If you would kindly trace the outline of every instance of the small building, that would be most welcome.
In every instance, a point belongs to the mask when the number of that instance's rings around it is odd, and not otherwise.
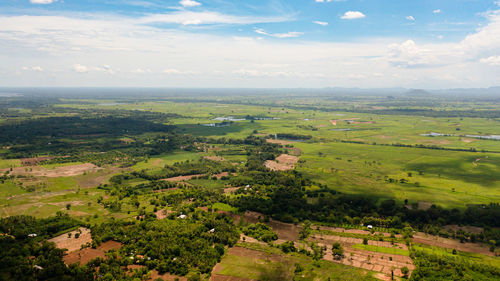
[[[187,215],[183,214],[182,213],[179,217],[178,215],[178,218],[183,219],[187,218]]]
[[[369,229],[372,229],[374,227],[371,225],[367,225],[368,230]]]
[[[36,233],[35,233],[28,234],[28,237],[33,238],[33,237],[37,237],[37,234]]]

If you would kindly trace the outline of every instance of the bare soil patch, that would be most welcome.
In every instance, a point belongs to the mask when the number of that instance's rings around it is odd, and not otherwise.
[[[28,158],[24,158],[20,159],[22,165],[25,166],[33,166],[37,165],[41,162],[46,160],[50,160],[55,158],[57,157],[49,156],[47,157],[42,157]]]
[[[255,281],[257,280],[245,278],[233,276],[224,275],[216,274],[212,274],[211,278],[208,280],[213,281]]]
[[[90,248],[86,248],[76,251],[71,252],[63,257],[65,264],[70,265],[68,264],[80,263],[81,265],[85,265],[93,259],[98,257],[102,258],[106,258],[106,252],[113,250],[117,250],[121,248],[122,244],[118,242],[114,241],[108,241],[103,243],[96,249]]]
[[[266,139],[266,142],[271,143],[283,145],[287,145],[292,144],[295,142],[287,140],[271,139]]]
[[[81,265],[85,265],[86,264],[93,259],[97,258],[98,257],[105,258],[105,252],[98,249],[86,248],[83,249],[78,251],[71,252],[63,257],[65,264],[69,264],[80,263]]]
[[[431,202],[419,201],[418,204],[418,209],[421,210],[428,210],[432,205],[432,203]]]
[[[477,140],[472,138],[468,138],[462,137],[461,140],[462,141],[466,143],[469,143],[477,141]]]
[[[293,169],[294,165],[298,162],[299,158],[299,157],[286,154],[283,154],[278,157],[277,157],[275,161],[269,160],[266,161],[265,164],[266,167],[272,170],[278,170],[280,171],[289,170]]]
[[[460,241],[441,237],[431,235],[419,232],[413,236],[413,242],[418,243],[426,244],[428,245],[441,247],[451,249],[455,249],[460,251],[473,253],[477,253],[490,256],[494,256],[494,253],[490,252],[488,246],[477,243],[460,243]]]
[[[148,280],[155,280],[159,278],[166,281],[172,281],[176,280],[177,277],[179,281],[186,281],[187,279],[186,277],[173,275],[167,273],[163,274],[159,274],[157,270],[156,269],[151,272],[151,273]]]
[[[229,194],[239,189],[239,187],[231,187],[229,188],[224,188],[224,192],[225,194]]]
[[[169,214],[173,212],[171,210],[167,210],[163,209],[164,210],[160,210],[155,213],[156,216],[158,220],[160,220],[168,217]]]
[[[482,231],[483,233],[483,228],[479,227],[471,226],[465,226],[451,225],[447,225],[442,228],[447,229],[449,229],[455,231],[462,230],[469,233],[480,234]]]
[[[335,120],[330,120],[330,122],[333,126],[337,126],[337,121]]]
[[[98,248],[99,249],[106,252],[112,250],[116,250],[120,249],[123,245],[122,243],[115,241],[109,240],[111,241],[107,241],[101,244]]]
[[[204,174],[197,174],[193,175],[189,175],[173,177],[164,179],[162,180],[174,182],[179,181],[184,181],[189,180],[195,177],[204,176]]]
[[[302,151],[301,150],[300,148],[289,148],[288,151],[289,154],[295,156],[300,156]]]
[[[67,249],[69,253],[75,251],[80,250],[82,245],[85,245],[92,242],[91,234],[90,229],[81,227],[77,230],[69,232],[72,235],[69,237],[67,232],[58,236],[48,240],[50,242],[54,242],[57,248],[63,249]],[[75,239],[75,235],[79,232],[79,237]]]
[[[208,159],[206,160],[217,161],[225,161],[226,159],[220,156],[205,156],[202,158]]]
[[[28,175],[50,177],[67,177],[80,175],[91,172],[96,172],[102,168],[90,163],[85,163],[87,164],[72,165],[57,167],[52,169],[48,169],[43,167],[37,166],[29,167],[31,168],[21,167],[14,168],[11,172],[12,175]],[[7,170],[5,169],[0,171],[3,172]]]

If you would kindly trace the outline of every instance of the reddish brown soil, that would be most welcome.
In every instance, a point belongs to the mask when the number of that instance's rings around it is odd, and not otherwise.
[[[173,177],[164,179],[162,180],[174,182],[178,181],[182,181],[189,180],[195,177],[202,176],[204,176],[204,174],[197,174],[193,175],[189,175]]]
[[[70,264],[79,263],[83,265],[87,263],[93,259],[98,257],[105,258],[105,252],[101,250],[97,249],[88,248],[84,248],[84,249],[77,251],[72,252],[67,255],[64,256],[63,259],[66,264]]]
[[[330,123],[335,126],[337,126],[337,121],[335,120],[330,120]]]
[[[63,257],[64,262],[67,264],[79,263],[82,265],[84,265],[93,259],[99,257],[106,258],[106,252],[114,249],[116,250],[122,247],[121,243],[114,241],[107,241],[99,246],[97,249],[90,248],[86,248],[76,251],[71,252]]]
[[[150,275],[148,280],[155,280],[159,278],[163,280],[169,281],[173,281],[176,280],[177,277],[179,281],[185,281],[188,279],[185,277],[173,275],[167,273],[162,275],[159,274],[157,270],[153,270]]]
[[[106,252],[112,250],[116,250],[120,249],[123,245],[122,243],[115,241],[110,240],[103,243],[98,247],[98,249]]]
[[[34,158],[24,158],[20,159],[22,165],[25,166],[33,166],[37,165],[41,162],[46,160],[50,160],[55,158],[57,157],[38,157]]]
[[[292,141],[284,140],[270,139],[266,139],[266,142],[271,143],[283,145],[287,145],[295,143]]]

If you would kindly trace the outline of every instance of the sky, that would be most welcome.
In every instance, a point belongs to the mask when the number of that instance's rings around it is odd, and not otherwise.
[[[428,89],[451,88],[470,88],[500,86],[500,1],[488,0],[251,0],[244,1],[210,0],[0,0],[0,87],[157,87],[304,88],[343,87],[380,88],[399,87]]]

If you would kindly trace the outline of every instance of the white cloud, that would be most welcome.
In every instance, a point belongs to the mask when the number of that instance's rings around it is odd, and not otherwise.
[[[415,21],[415,18],[412,16],[406,16],[406,19],[411,21]]]
[[[191,7],[200,6],[201,4],[202,3],[192,0],[182,0],[179,2],[182,6],[187,7]]]
[[[140,18],[112,15],[49,16],[10,16],[0,15],[0,62],[0,84],[7,86],[39,85],[48,86],[83,86],[87,85],[104,86],[151,86],[192,87],[194,79],[198,87],[296,87],[359,86],[357,79],[363,77],[363,87],[382,87],[393,86],[416,87],[484,87],[498,85],[499,67],[486,67],[486,63],[496,63],[494,58],[500,54],[500,12],[490,12],[484,25],[459,42],[420,43],[416,40],[405,40],[390,38],[365,39],[354,42],[324,42],[301,40],[258,40],[252,36],[242,37],[207,34],[201,29],[191,33],[185,29],[160,28],[147,24],[155,15]],[[103,62],[112,66],[115,74],[109,75],[95,68],[103,68]],[[32,65],[44,65],[45,72],[37,72],[32,70]],[[242,22],[250,22],[245,18],[221,15]],[[189,19],[184,11],[175,21]],[[78,73],[92,73],[84,80]],[[261,35],[272,36],[266,30],[260,29]],[[25,64],[27,71],[15,71]],[[50,70],[59,70],[55,76]],[[382,75],[373,75],[374,70]],[[136,76],[132,73],[146,73]],[[80,64],[75,64],[75,57]]]
[[[36,4],[51,4],[55,2],[57,2],[57,0],[30,0],[31,3]]]
[[[260,23],[283,22],[291,19],[287,17],[270,17],[248,16],[236,16],[223,14],[216,12],[202,12],[180,11],[166,14],[155,14],[143,17],[137,20],[138,23],[147,24],[157,23],[176,24],[190,25],[213,24],[251,24]]]
[[[136,69],[131,71],[132,73],[141,74],[150,73],[152,72],[151,69],[146,69],[138,68]]]
[[[322,21],[313,21],[313,23],[323,26],[327,26],[328,24],[328,22]]]
[[[88,68],[86,66],[79,64],[74,64],[73,66],[73,70],[78,73],[86,73],[88,72]]]
[[[191,71],[181,71],[177,69],[169,68],[171,69],[165,69],[161,72],[167,75],[193,75],[198,73]]]
[[[115,71],[108,65],[102,65],[100,66],[94,67],[94,70],[102,72],[105,72],[111,74],[115,74]]]
[[[346,11],[342,17],[341,15],[341,19],[345,19],[349,20],[356,19],[364,18],[366,17],[362,12],[358,11],[347,11],[347,13]]]
[[[259,34],[260,34],[277,38],[289,38],[298,37],[304,33],[302,32],[296,32],[278,33],[269,33],[265,31],[262,29],[255,29],[254,31]]]
[[[440,9],[437,9],[433,10],[434,15],[435,14],[437,14],[441,13],[441,10]]]
[[[26,71],[28,71],[29,70],[37,72],[42,72],[45,70],[40,66],[33,66],[29,67],[25,66],[21,68]]]
[[[485,58],[481,58],[480,61],[482,63],[494,66],[499,66],[500,64],[500,56],[492,56]]]

